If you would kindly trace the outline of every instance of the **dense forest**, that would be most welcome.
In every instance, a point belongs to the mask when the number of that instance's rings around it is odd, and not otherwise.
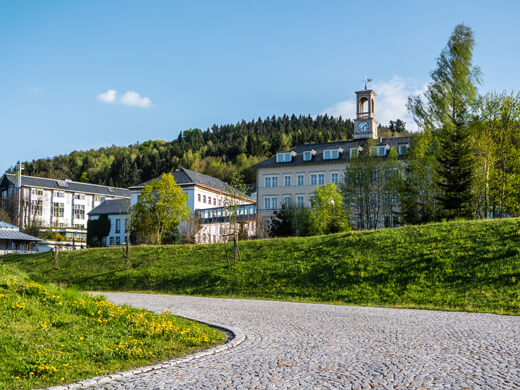
[[[175,140],[169,142],[163,141],[148,141],[124,147],[113,146],[87,151],[75,151],[70,154],[27,162],[24,174],[35,176],[72,180],[112,186],[127,187],[151,179],[180,166],[213,176],[228,182],[234,169],[239,169],[247,183],[255,183],[255,173],[251,166],[255,163],[273,155],[276,151],[288,149],[293,146],[305,143],[319,143],[331,141],[351,139],[353,134],[353,121],[335,118],[326,115],[313,117],[307,116],[284,115],[281,117],[272,117],[234,124],[214,126],[207,130],[193,129],[182,131]]]

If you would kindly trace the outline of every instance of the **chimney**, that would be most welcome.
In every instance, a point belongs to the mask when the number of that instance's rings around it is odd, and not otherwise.
[[[17,179],[17,188],[21,188],[22,184],[22,170],[24,169],[24,165],[22,164],[18,161],[17,165],[16,163]]]

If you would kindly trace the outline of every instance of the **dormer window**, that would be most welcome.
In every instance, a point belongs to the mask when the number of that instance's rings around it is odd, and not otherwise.
[[[313,157],[316,153],[316,151],[315,150],[312,150],[308,151],[304,151],[303,154],[303,160],[306,161],[311,161]]]
[[[323,158],[324,160],[328,160],[339,159],[339,156],[342,151],[343,153],[343,149],[339,148],[338,149],[334,149],[324,150],[323,154]]]
[[[408,144],[399,144],[398,149],[398,154],[401,155],[406,155],[408,154],[408,150],[409,146]]]
[[[386,156],[388,148],[389,147],[386,145],[381,146],[376,146],[371,148],[370,152],[372,156]]]
[[[279,163],[287,162],[291,162],[292,158],[296,153],[294,152],[283,152],[281,153],[277,153],[276,162]]]
[[[350,148],[349,153],[350,158],[355,158],[359,157],[359,153],[364,149],[360,146],[354,148]]]

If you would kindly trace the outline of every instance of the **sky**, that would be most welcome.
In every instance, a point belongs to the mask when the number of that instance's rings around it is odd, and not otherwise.
[[[520,13],[520,1],[378,1],[289,0],[183,1],[95,1],[0,1],[0,173],[19,161],[26,161],[111,145],[127,145],[148,140],[172,140],[183,130],[286,114],[318,115],[322,113],[353,118],[355,91],[363,88],[364,77],[374,79],[368,86],[377,92],[376,119],[383,125],[398,118],[405,120],[410,129],[416,129],[405,108],[408,95],[420,93],[428,83],[437,58],[457,24],[464,23],[473,29],[475,36],[474,63],[481,68],[483,76],[480,92],[518,91],[520,82],[520,56],[517,18]]]

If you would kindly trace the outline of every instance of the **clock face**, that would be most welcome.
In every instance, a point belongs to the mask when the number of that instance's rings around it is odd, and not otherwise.
[[[369,127],[369,126],[368,122],[364,121],[359,123],[358,128],[359,132],[360,132],[364,133],[368,131]]]

